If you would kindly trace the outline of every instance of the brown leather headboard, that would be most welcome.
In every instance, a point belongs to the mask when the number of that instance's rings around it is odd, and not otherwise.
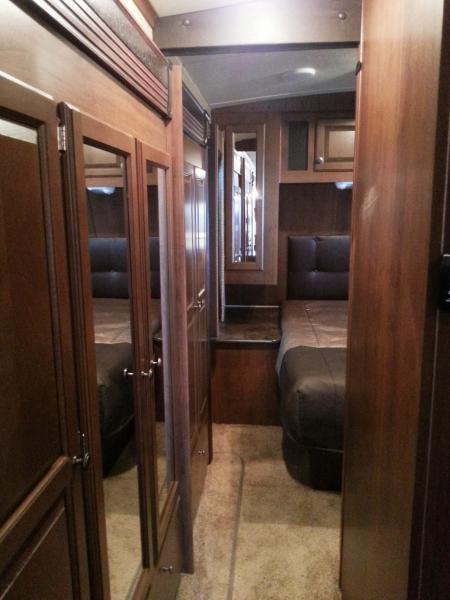
[[[337,300],[348,299],[348,281],[350,236],[346,235],[336,236],[289,236],[288,241],[288,274],[287,299],[324,299]]]
[[[128,298],[128,272],[127,253],[128,243],[126,238],[120,237],[91,237],[89,243],[92,293],[94,297],[111,298]],[[149,247],[151,268],[150,277],[151,292],[153,298],[160,298],[160,258],[159,237],[149,237]]]

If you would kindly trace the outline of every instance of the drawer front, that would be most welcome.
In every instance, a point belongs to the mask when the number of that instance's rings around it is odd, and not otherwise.
[[[195,517],[201,497],[204,485],[209,459],[208,430],[207,415],[204,415],[198,437],[193,449],[191,460],[192,495],[192,502],[193,516]]]
[[[167,531],[167,533],[156,568],[155,578],[152,585],[148,600],[175,600],[179,584],[183,561],[182,550],[182,526],[180,506],[180,500],[178,497],[175,506]]]

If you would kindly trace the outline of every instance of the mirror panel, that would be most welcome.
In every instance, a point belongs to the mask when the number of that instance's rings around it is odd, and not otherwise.
[[[154,376],[155,421],[154,437],[156,478],[158,498],[159,514],[163,512],[171,486],[174,480],[173,457],[173,449],[169,374],[166,369],[168,348],[167,329],[167,320],[164,308],[167,308],[166,282],[167,271],[161,268],[161,262],[166,253],[165,216],[165,203],[166,199],[165,182],[165,171],[146,160],[146,167],[148,210],[148,248],[150,259],[150,270],[151,326],[150,330],[152,334],[151,347]]]
[[[249,126],[240,125],[226,126],[225,199],[225,211],[226,269],[247,270],[261,270],[263,265],[263,225],[264,203],[264,148],[265,126],[261,125],[250,124]]]
[[[233,180],[232,203],[232,263],[251,262],[256,262],[256,249],[257,221],[259,217],[257,210],[258,190],[256,185],[257,175],[256,152],[256,133],[244,133],[233,133]]]
[[[127,206],[127,189],[126,166],[124,157],[89,144],[84,144],[86,203],[91,280],[95,351],[97,380],[97,397],[100,422],[107,543],[112,600],[124,600],[135,586],[142,560],[140,504],[136,443],[136,422],[133,377],[136,367],[133,363],[133,341],[129,281]]]

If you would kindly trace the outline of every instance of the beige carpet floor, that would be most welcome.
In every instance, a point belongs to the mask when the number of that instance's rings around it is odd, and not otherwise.
[[[214,460],[209,468],[204,491],[195,525],[196,574],[182,576],[177,600],[334,600],[338,598],[339,539],[340,533],[340,494],[314,491],[294,481],[287,473],[281,455],[281,429],[276,427],[214,425]]]

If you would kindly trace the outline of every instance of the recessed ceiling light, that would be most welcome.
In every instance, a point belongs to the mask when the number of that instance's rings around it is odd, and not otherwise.
[[[300,68],[295,69],[294,73],[300,75],[304,74],[307,75],[315,76],[317,70],[311,67],[302,67]]]

